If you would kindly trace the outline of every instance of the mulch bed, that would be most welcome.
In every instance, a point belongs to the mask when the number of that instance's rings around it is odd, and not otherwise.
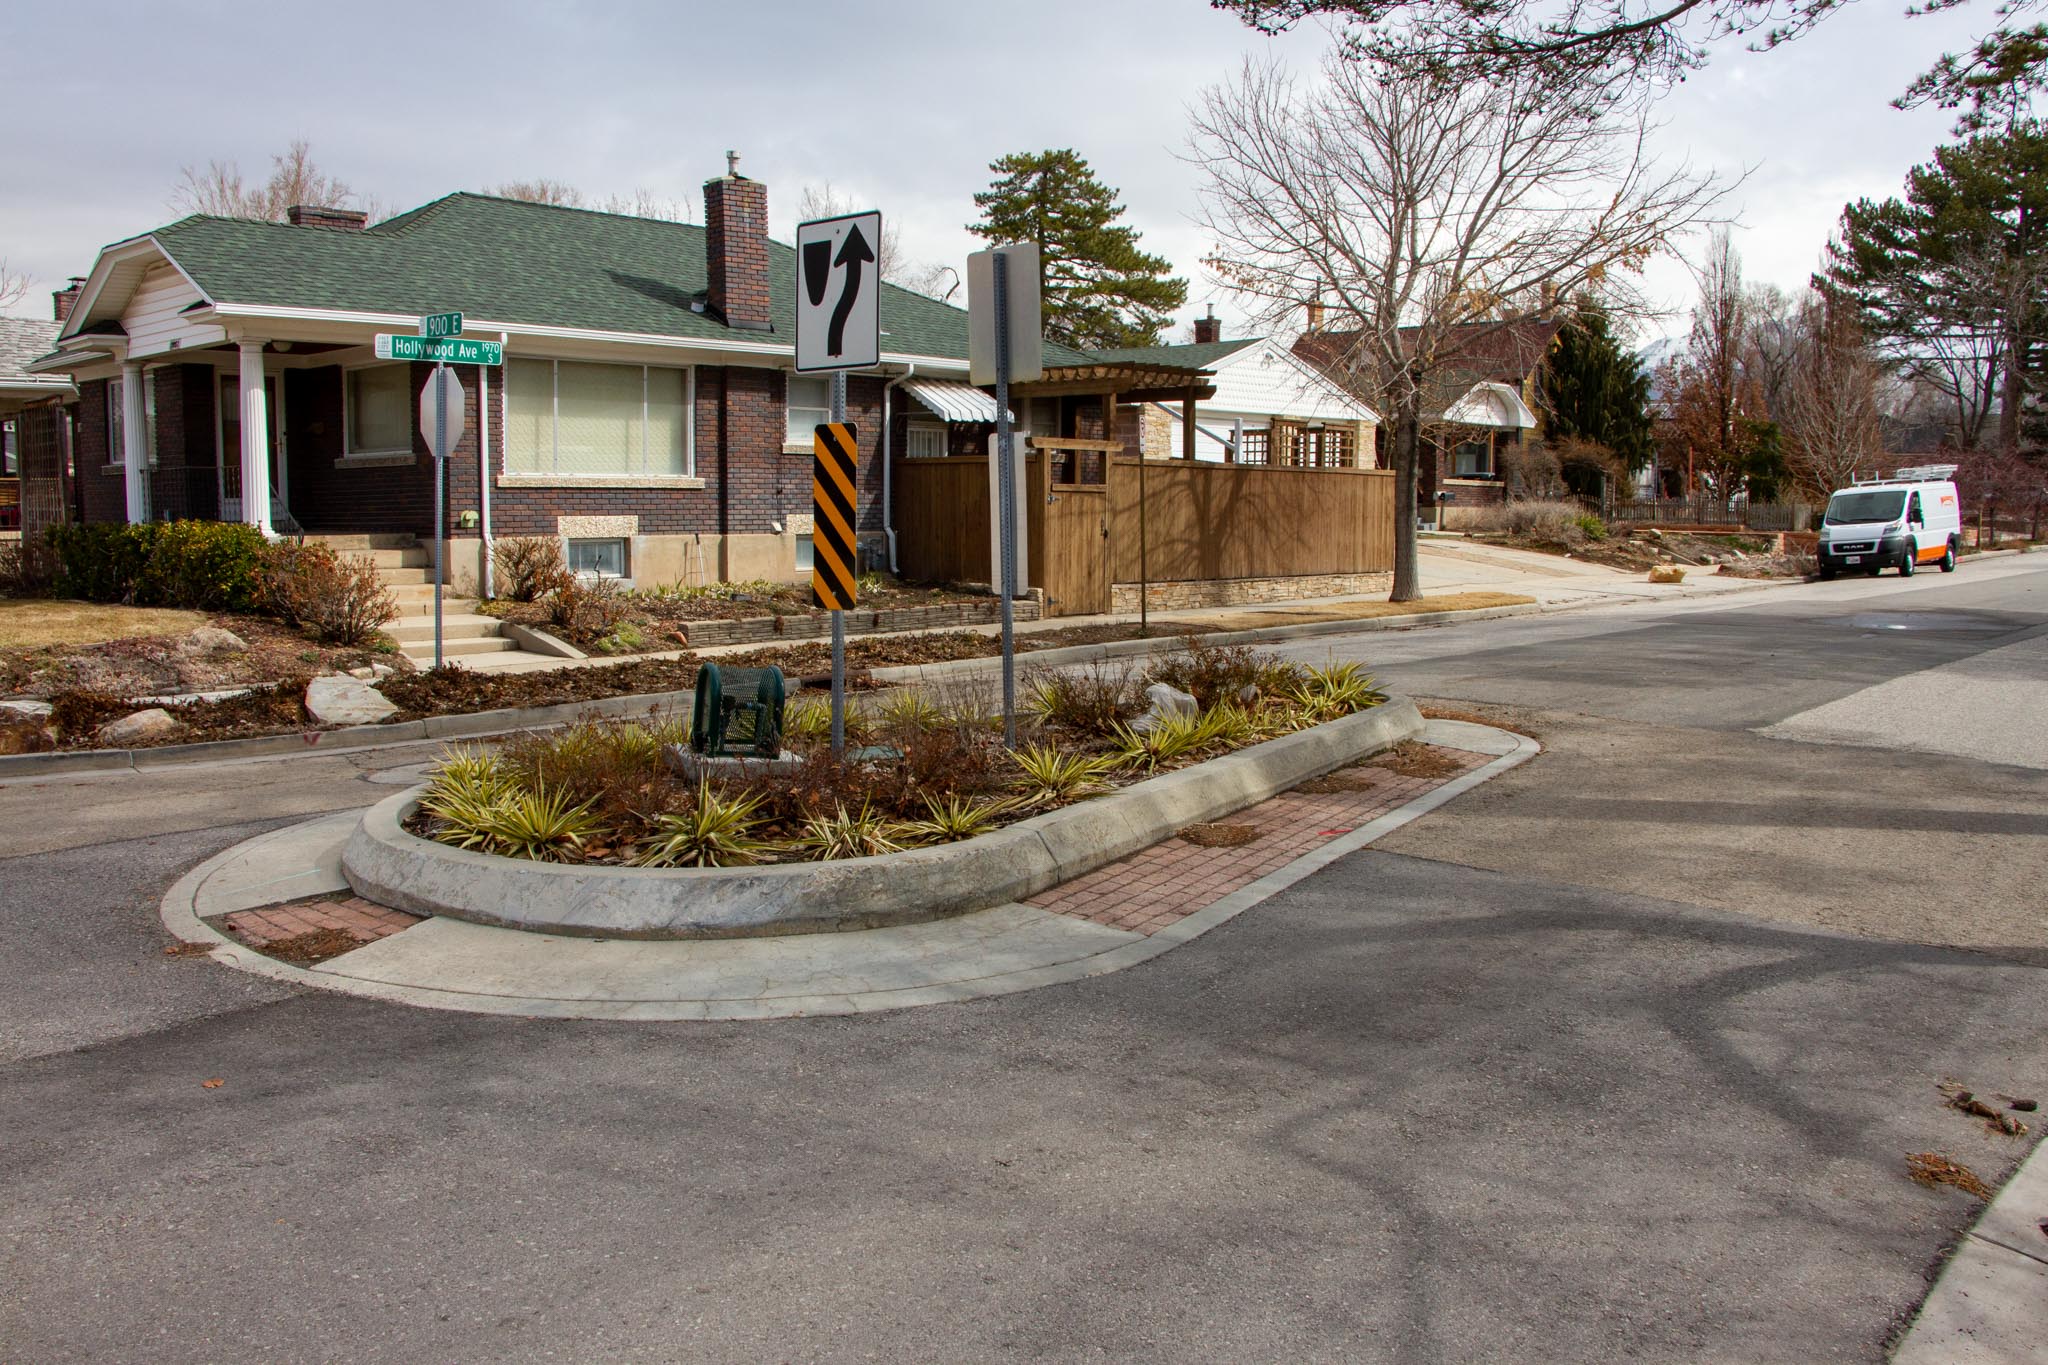
[[[1465,765],[1459,760],[1427,744],[1413,740],[1406,740],[1368,760],[1364,766],[1380,767],[1405,777],[1432,779],[1452,776],[1462,771]]]
[[[115,695],[160,695],[258,684],[294,675],[344,671],[375,662],[402,670],[411,666],[401,655],[321,644],[298,631],[263,617],[223,614],[212,619],[210,625],[233,633],[245,642],[246,649],[208,652],[191,650],[188,635],[143,636],[90,644],[0,650],[0,696],[19,694],[49,697],[61,691],[82,690]]]

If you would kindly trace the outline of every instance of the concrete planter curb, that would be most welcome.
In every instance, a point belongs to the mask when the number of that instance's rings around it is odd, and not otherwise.
[[[722,869],[637,869],[552,865],[479,854],[418,838],[401,827],[423,789],[404,791],[367,811],[343,853],[342,873],[359,895],[405,910],[533,931],[613,938],[719,938],[873,928],[943,917],[1019,900],[1158,842],[1189,824],[1214,820],[1420,733],[1425,723],[1411,700],[1393,697],[1380,707],[1136,784],[1104,797],[1040,815],[973,840],[858,860]]]

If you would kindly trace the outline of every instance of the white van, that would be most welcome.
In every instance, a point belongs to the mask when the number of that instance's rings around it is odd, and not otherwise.
[[[1818,576],[1825,581],[1847,571],[1875,575],[1893,566],[1908,577],[1921,565],[1937,564],[1944,573],[1955,569],[1961,529],[1960,503],[1953,479],[1955,464],[1900,468],[1893,477],[1862,481],[1832,494],[1819,531]]]

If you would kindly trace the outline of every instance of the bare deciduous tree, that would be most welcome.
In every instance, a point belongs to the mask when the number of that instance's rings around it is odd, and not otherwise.
[[[375,202],[363,200],[350,186],[320,169],[313,160],[308,141],[295,138],[283,153],[272,156],[272,173],[261,186],[247,186],[236,162],[211,159],[202,170],[185,165],[170,198],[171,206],[186,212],[231,217],[283,221],[289,208],[299,205],[330,207],[359,207],[376,216]]]
[[[899,231],[893,219],[885,214],[883,218],[883,240],[877,248],[879,268],[883,279],[902,288],[933,298],[944,298],[950,284],[957,284],[957,272],[946,266],[914,261],[901,251]],[[829,181],[821,186],[805,186],[799,199],[798,216],[800,221],[828,218],[863,211],[850,197],[838,191]]]
[[[5,258],[0,258],[0,311],[10,307],[26,296],[30,284],[25,275],[11,270]]]
[[[1870,349],[1852,304],[1831,292],[1814,292],[1802,301],[1797,317],[1798,341],[1782,418],[1787,436],[1786,454],[1794,476],[1806,490],[1824,499],[1833,490],[1847,485],[1858,470],[1875,468],[1883,453],[1880,419],[1880,396],[1887,374]]]
[[[1725,190],[1710,176],[1655,166],[1647,155],[1644,108],[1603,85],[1553,86],[1517,70],[1494,82],[1448,82],[1334,57],[1305,85],[1276,65],[1248,61],[1235,81],[1205,91],[1193,113],[1190,157],[1206,171],[1202,223],[1216,238],[1209,268],[1268,324],[1282,327],[1309,301],[1328,309],[1330,360],[1351,388],[1378,409],[1390,433],[1397,508],[1393,600],[1419,597],[1415,511],[1421,429],[1429,380],[1497,331],[1543,313],[1550,299],[1596,290],[1621,314],[1642,309],[1623,279],[1686,230],[1708,219]]]
[[[505,182],[491,188],[488,193],[504,198],[572,208],[588,208],[598,212],[675,222],[691,222],[689,206],[685,201],[668,199],[642,187],[629,195],[610,195],[594,201],[578,187],[552,178],[542,177],[535,179]]]

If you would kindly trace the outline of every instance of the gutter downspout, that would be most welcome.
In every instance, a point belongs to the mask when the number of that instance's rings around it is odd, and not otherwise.
[[[890,391],[915,375],[917,366],[911,361],[903,374],[885,383],[881,401],[883,486],[882,493],[883,527],[886,541],[889,570],[892,575],[898,574],[897,537],[893,522],[892,474],[893,457],[891,451],[893,426],[890,404]]]

